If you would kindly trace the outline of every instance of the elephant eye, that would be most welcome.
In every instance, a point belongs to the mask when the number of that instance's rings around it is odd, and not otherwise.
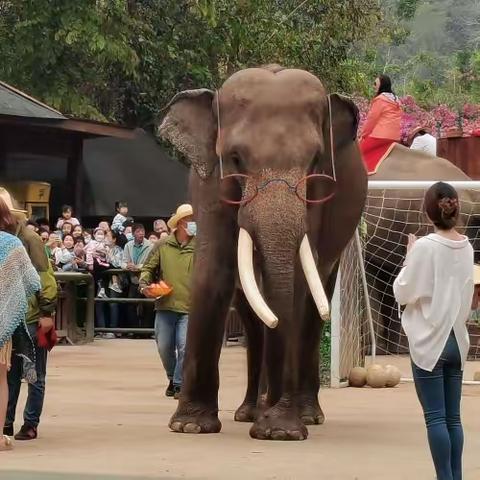
[[[230,156],[231,161],[237,171],[240,172],[243,170],[243,166],[242,161],[240,156],[237,152],[233,152]]]

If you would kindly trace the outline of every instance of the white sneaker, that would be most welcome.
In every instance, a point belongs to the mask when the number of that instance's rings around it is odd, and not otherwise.
[[[115,292],[120,294],[122,293],[122,289],[121,288],[118,284],[114,284],[112,283],[109,287],[109,289]]]
[[[97,295],[97,298],[108,298],[107,294],[106,293],[104,288],[102,287],[99,291]]]

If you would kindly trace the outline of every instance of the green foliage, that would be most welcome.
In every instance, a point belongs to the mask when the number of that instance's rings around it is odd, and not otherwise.
[[[397,15],[400,19],[409,20],[413,19],[415,15],[419,1],[420,0],[399,0],[397,7]]]
[[[380,15],[377,0],[312,0],[305,2],[294,0],[108,0],[63,0],[10,2],[0,0],[0,56],[4,60],[0,66],[0,77],[65,112],[85,117],[112,120],[145,127],[152,126],[161,108],[177,90],[201,86],[215,88],[231,73],[241,68],[269,63],[278,63],[312,70],[332,89],[348,91],[352,86],[343,66],[355,44],[365,39],[378,25]]]
[[[374,38],[370,38],[350,60],[350,74],[354,79],[355,91],[364,95],[370,88],[372,77],[379,73],[386,73],[393,77],[397,93],[401,95],[413,95],[421,106],[428,108],[443,104],[456,108],[465,103],[480,103],[480,72],[478,68],[480,29],[480,3],[476,0],[438,0],[434,2],[426,0],[381,0],[384,19],[382,31]]]
[[[102,1],[86,0],[53,0],[46,2],[30,1],[2,2],[3,14],[0,21],[0,56],[3,60],[0,66],[0,78],[40,98],[47,103],[65,112],[96,119],[118,119],[120,115],[119,107],[121,102],[117,88],[121,78],[134,76],[138,58],[130,43],[132,25],[124,2],[119,0]]]
[[[331,374],[331,323],[327,321],[324,325],[323,330],[320,346],[320,379],[321,385],[326,386],[330,386]]]
[[[200,87],[216,88],[234,71],[246,67],[272,63],[307,69],[320,77],[329,89],[353,94],[371,95],[374,76],[383,72],[393,75],[399,94],[414,94],[425,107],[439,103],[480,102],[480,20],[480,8],[477,0],[437,0],[433,2],[424,0],[83,0],[0,0],[0,78],[54,106],[67,114],[94,119],[113,121],[152,129],[162,108],[176,91]]]

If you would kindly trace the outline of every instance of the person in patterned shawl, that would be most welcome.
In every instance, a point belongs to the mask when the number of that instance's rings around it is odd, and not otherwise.
[[[38,434],[38,427],[44,403],[47,367],[47,355],[52,346],[47,347],[39,342],[40,338],[53,337],[55,328],[54,319],[58,289],[53,270],[46,253],[45,246],[38,235],[26,227],[26,217],[24,212],[15,208],[11,197],[8,191],[0,186],[0,196],[3,200],[15,218],[15,225],[14,234],[21,242],[25,248],[31,261],[40,277],[41,289],[37,294],[29,297],[26,321],[29,333],[34,342],[35,350],[35,362],[37,381],[28,385],[28,394],[23,416],[23,425],[15,435],[15,440],[21,440],[26,441],[36,439]],[[17,355],[13,355],[11,368],[8,374],[9,398],[6,421],[3,434],[9,436],[13,436],[16,410],[20,392],[23,366],[21,360]]]
[[[23,377],[32,384],[36,381],[35,354],[34,345],[26,324],[26,319],[29,298],[41,289],[40,277],[32,263],[21,241],[15,235],[16,221],[5,202],[0,197],[0,428],[4,428],[8,403],[8,388],[7,373],[11,365],[12,349],[13,345],[14,354],[22,359],[23,367]],[[12,449],[11,439],[5,435],[0,435],[0,451]]]

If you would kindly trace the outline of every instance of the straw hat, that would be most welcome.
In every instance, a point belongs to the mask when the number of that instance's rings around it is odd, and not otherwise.
[[[179,221],[184,218],[193,215],[193,209],[191,205],[189,204],[183,204],[178,207],[176,213],[171,217],[167,223],[168,227],[172,230],[176,228]]]
[[[10,194],[5,188],[1,187],[0,188],[0,198],[6,205],[9,209],[11,213],[24,214],[28,213],[27,212],[26,210],[22,210],[15,208],[13,202],[12,198]]]
[[[480,265],[474,265],[474,284],[476,285],[480,285]]]

